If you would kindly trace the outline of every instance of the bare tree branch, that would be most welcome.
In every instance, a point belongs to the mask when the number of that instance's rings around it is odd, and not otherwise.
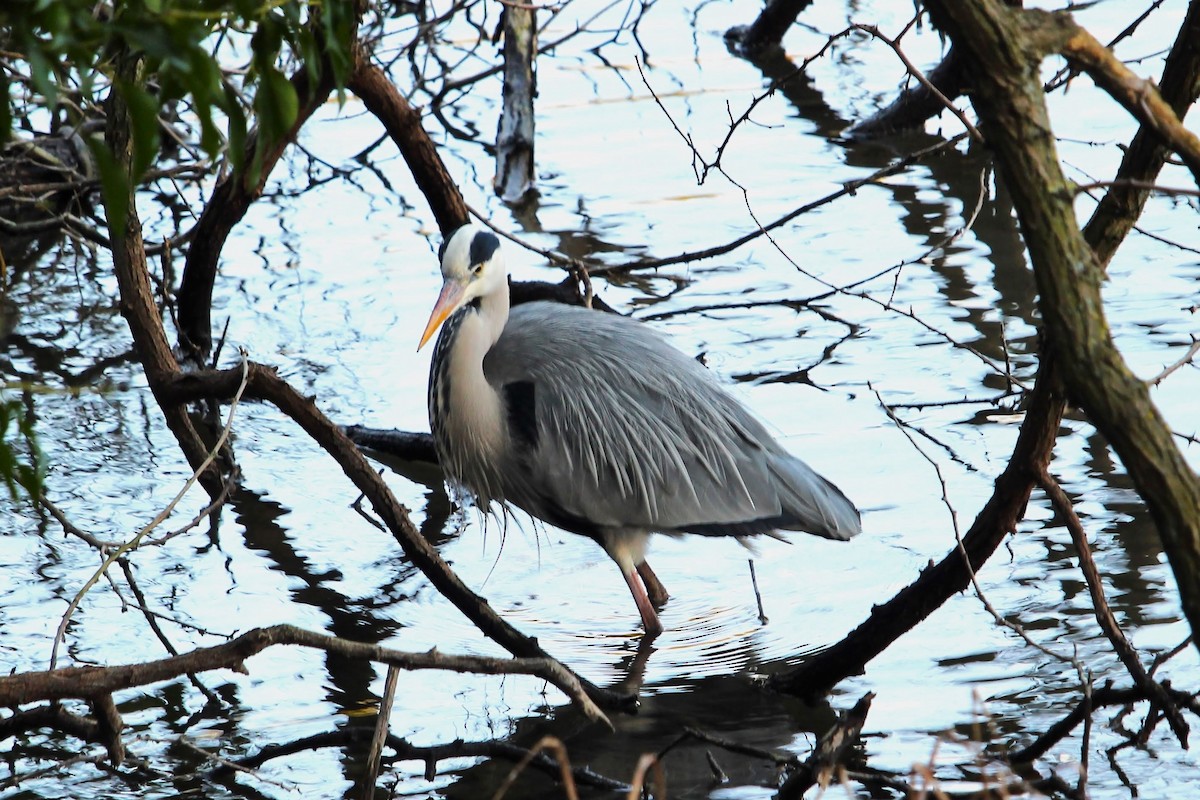
[[[103,667],[73,667],[0,677],[0,706],[12,706],[35,702],[79,698],[110,704],[112,692],[176,678],[185,674],[224,668],[246,673],[245,660],[273,645],[296,645],[411,669],[433,669],[457,672],[501,675],[526,674],[540,677],[559,688],[591,719],[611,725],[604,714],[589,698],[577,678],[557,661],[545,657],[506,659],[441,654],[435,649],[425,653],[411,653],[343,639],[288,625],[278,625],[267,628],[256,628],[226,643],[151,662]]]

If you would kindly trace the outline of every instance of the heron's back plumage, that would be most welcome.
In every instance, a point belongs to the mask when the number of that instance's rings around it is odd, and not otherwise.
[[[782,448],[758,421],[718,384],[705,368],[673,347],[653,330],[627,318],[539,301],[514,308],[498,340],[483,358],[484,374],[503,407],[509,439],[494,473],[502,499],[572,531],[594,535],[618,529],[744,536],[784,529],[801,531],[844,540],[860,532],[859,513],[835,486]]]

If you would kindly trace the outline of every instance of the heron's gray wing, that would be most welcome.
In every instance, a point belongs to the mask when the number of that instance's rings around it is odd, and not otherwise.
[[[758,421],[716,383],[706,369],[671,346],[653,330],[626,318],[550,303],[530,303],[515,307],[503,334],[484,360],[485,375],[505,399],[512,446],[503,477],[505,499],[561,526],[584,533],[609,527],[743,536],[781,528],[801,530],[833,538],[848,538],[859,531],[858,512],[836,487],[780,447]]]

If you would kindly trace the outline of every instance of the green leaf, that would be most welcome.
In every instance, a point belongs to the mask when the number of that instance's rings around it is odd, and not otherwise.
[[[241,172],[244,167],[244,157],[247,134],[247,122],[237,95],[232,87],[226,87],[225,102],[225,111],[228,123],[228,157],[235,172]]]
[[[10,97],[9,86],[5,70],[0,70],[0,97],[4,98],[4,102],[0,102],[0,147],[8,143],[11,137],[13,121],[11,104],[8,99]]]
[[[259,89],[255,99],[255,105],[258,113],[260,129],[267,143],[274,143],[286,135],[298,116],[299,106],[299,99],[294,87],[284,74],[273,66],[268,66],[262,74]]]
[[[251,40],[252,49],[255,55],[255,61],[261,68],[265,68],[274,62],[282,47],[285,26],[278,14],[268,14],[260,22]]]
[[[50,63],[40,48],[40,43],[36,41],[29,41],[26,45],[26,53],[30,67],[31,79],[35,88],[46,99],[46,107],[53,108],[57,100],[57,88],[51,77]]]
[[[333,0],[322,5],[327,34],[325,40],[325,54],[331,66],[335,81],[339,86],[343,86],[348,79],[352,66],[352,33],[356,17],[353,3],[342,0]]]
[[[137,85],[126,81],[120,81],[117,86],[129,108],[132,123],[133,153],[131,172],[134,181],[138,180],[152,164],[158,153],[159,137],[158,120],[159,100]]]
[[[0,478],[8,488],[11,498],[15,503],[18,499],[16,479],[17,464],[16,455],[8,441],[8,428],[12,413],[15,409],[15,403],[11,401],[0,404]]]
[[[0,480],[6,487],[14,503],[20,500],[19,488],[23,488],[30,498],[35,500],[40,497],[44,484],[45,466],[40,449],[37,445],[33,415],[25,410],[19,401],[11,400],[0,403]],[[10,422],[16,418],[18,434],[24,438],[28,453],[28,462],[23,461],[17,449],[9,439]]]
[[[201,122],[201,147],[211,158],[217,158],[224,143],[222,136],[212,119],[212,109],[214,102],[230,115],[232,109],[225,107],[229,100],[229,95],[216,62],[207,52],[197,48],[189,56],[190,74],[184,78],[180,88],[186,92],[190,92],[194,101],[194,109]]]
[[[104,143],[96,140],[89,140],[89,144],[96,162],[100,176],[102,197],[110,230],[110,236],[114,239],[124,236],[131,194],[131,186],[127,174]]]

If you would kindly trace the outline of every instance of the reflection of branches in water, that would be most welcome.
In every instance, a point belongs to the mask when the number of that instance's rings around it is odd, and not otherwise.
[[[4,371],[30,384],[43,384],[46,373],[55,375],[62,379],[64,386],[72,389],[91,386],[103,381],[108,371],[113,367],[136,362],[136,353],[131,350],[115,355],[100,358],[77,372],[73,372],[64,365],[64,360],[77,354],[73,348],[49,347],[37,344],[22,334],[12,334],[3,340],[5,346],[19,352],[35,365],[36,374],[19,375],[15,365],[6,362]]]
[[[753,231],[723,244],[666,258],[640,261],[634,264],[615,266],[599,266],[591,268],[592,277],[605,277],[611,274],[620,274],[634,270],[651,269],[708,259],[728,254],[803,215],[843,197],[855,195],[859,189],[878,182],[884,178],[900,172],[914,164],[952,148],[965,138],[965,133],[956,137],[916,151],[864,177],[845,182],[840,189],[799,207],[764,225],[760,223]]]
[[[563,763],[554,757],[501,740],[467,741],[460,740],[444,744],[420,746],[389,733],[384,743],[392,752],[381,759],[384,764],[392,764],[407,761],[418,761],[424,764],[424,778],[430,781],[436,777],[438,763],[445,760],[482,757],[503,760],[533,769],[555,779],[562,778]],[[219,778],[235,770],[252,772],[273,759],[329,747],[345,747],[366,744],[367,732],[360,728],[348,727],[336,731],[318,734],[282,744],[265,746],[258,754],[222,764],[214,776]],[[630,784],[606,777],[587,767],[573,767],[568,764],[570,778],[580,785],[613,792],[626,792]],[[217,760],[209,751],[201,751],[208,759]]]
[[[838,347],[854,338],[860,329],[858,325],[843,320],[818,308],[812,310],[827,320],[839,322],[849,328],[848,332],[825,346],[820,355],[811,366],[797,370],[775,371],[755,373],[743,373],[733,376],[736,381],[757,381],[765,384],[782,383],[801,383],[825,390],[809,378],[809,371],[832,360],[834,354]]]
[[[1136,686],[1146,692],[1168,719],[1171,729],[1186,748],[1187,728],[1179,708],[1167,693],[1166,687],[1153,681],[1140,661],[1139,656],[1120,628],[1107,602],[1098,568],[1091,553],[1091,548],[1081,522],[1074,509],[1072,502],[1053,476],[1044,468],[1038,476],[1039,484],[1065,522],[1078,555],[1080,570],[1084,575],[1097,621]]]
[[[838,286],[806,270],[789,255],[769,232],[797,217],[846,195],[853,195],[858,188],[873,183],[930,154],[940,152],[962,140],[964,133],[955,138],[924,149],[875,172],[870,176],[847,183],[842,189],[803,206],[765,225],[759,222],[751,206],[748,192],[740,186],[748,211],[758,227],[757,231],[723,245],[670,258],[647,261],[621,267],[598,267],[591,270],[592,276],[606,276],[635,269],[654,268],[708,258],[727,253],[760,236],[765,236],[798,272],[828,288],[827,292],[815,295],[800,303],[807,305],[836,294],[859,298],[876,304],[885,310],[906,317],[955,347],[973,355],[994,372],[1004,378],[1007,384],[1029,388],[1013,375],[1009,364],[1000,365],[974,348],[921,319],[913,310],[895,307],[891,299],[879,300],[866,291],[857,292],[851,290],[892,273],[893,277],[893,293],[901,271],[907,265],[924,262],[935,253],[943,250],[970,230],[982,209],[986,195],[986,171],[981,172],[979,193],[971,215],[962,225],[920,255],[879,271],[873,275],[850,284]]]
[[[482,27],[482,23],[471,21],[479,34],[465,50],[456,54],[457,59],[455,63],[441,57],[439,39],[431,32],[432,26],[424,26],[421,42],[427,46],[418,50],[416,38],[406,49],[409,54],[414,91],[430,95],[429,109],[452,137],[467,141],[477,141],[480,134],[477,130],[466,131],[449,121],[445,109],[452,101],[452,93],[465,94],[478,82],[502,73],[503,65],[498,59],[481,56],[478,51],[488,42],[494,43],[494,38]],[[552,41],[543,41],[544,32],[572,5],[568,3],[553,6],[547,19],[538,28],[536,53],[540,56],[552,53],[563,44],[579,36],[593,32],[592,25],[621,1],[614,0],[584,20],[575,22],[571,31]],[[477,60],[489,65],[477,73],[461,78],[450,78],[470,60]],[[417,63],[418,58],[430,58],[438,62],[442,72],[433,78],[426,65]],[[471,0],[460,7],[468,11],[477,4],[484,5],[478,0]],[[627,27],[623,19],[614,31],[613,40]],[[462,22],[456,16],[448,13],[438,20],[446,24],[454,16],[456,22]],[[433,85],[439,82],[441,86],[434,90]]]
[[[961,229],[958,233],[949,237],[943,242],[930,249],[925,256],[907,260],[900,264],[890,267],[867,279],[858,283],[840,287],[831,287],[831,291],[819,297],[827,297],[836,292],[847,294],[854,296],[861,296],[873,300],[864,290],[861,294],[852,290],[857,289],[861,286],[865,285],[867,281],[879,279],[889,274],[893,276],[892,288],[894,293],[896,283],[899,279],[900,273],[905,266],[923,261],[926,258],[931,255],[939,248],[943,248],[955,239],[956,235],[961,235]],[[308,174],[311,183],[314,178],[325,180],[331,180],[337,177],[345,177],[349,183],[356,185],[361,189],[363,188],[361,184],[356,182],[352,172],[347,172],[344,174],[336,174],[328,178],[322,179],[319,173],[319,167],[323,166],[328,168],[335,173],[340,169],[332,165],[325,163],[319,163],[319,159],[306,153],[309,157],[309,163]],[[1086,725],[1090,719],[1092,709],[1097,708],[1097,697],[1103,697],[1100,693],[1104,689],[1099,689],[1089,697],[1085,697],[1084,702],[1081,706],[1086,708],[1086,712],[1080,716],[1079,720]],[[781,305],[785,307],[810,307],[809,304],[813,301],[779,301],[776,303],[752,304],[734,304],[726,307],[731,308],[741,307],[748,308],[756,307],[760,305]],[[464,58],[472,58],[483,59],[481,52],[483,46],[483,41],[475,43]],[[885,301],[874,300],[876,302],[881,302],[885,307],[890,309],[899,313],[903,313],[892,307],[894,304],[894,294]],[[482,34],[487,33],[484,29],[485,17],[483,21],[477,20],[471,21],[475,26],[476,30]],[[458,65],[452,66],[449,62],[440,60],[438,61],[444,68],[448,72],[466,62],[461,60]],[[755,232],[751,238],[755,238],[762,235],[766,235],[770,238],[766,228],[760,226],[759,230]],[[584,295],[590,293],[586,287],[586,278],[587,274],[586,269],[579,265],[581,269],[580,274],[585,283]],[[639,264],[628,267],[627,271],[632,272],[633,270],[643,268],[650,264]],[[1153,714],[1148,714],[1146,723],[1143,724],[1142,729],[1145,732],[1150,725],[1150,721]],[[894,164],[893,166],[888,168],[889,172],[880,171],[877,175],[888,174],[897,170]],[[130,585],[136,597],[139,593],[136,586],[130,578]],[[149,613],[145,608],[145,602],[139,599],[139,603],[144,613]],[[366,156],[373,148],[373,146],[363,151],[363,156],[365,161]],[[433,32],[427,27],[423,35],[433,36]],[[455,5],[455,9],[463,8],[473,4]],[[664,317],[674,312],[668,312],[668,314],[657,314],[651,316],[658,317]],[[622,21],[618,31],[623,28],[627,23],[627,19]],[[124,568],[127,566],[127,562],[122,560],[118,562]],[[416,45],[418,40],[414,38],[413,43],[414,45],[413,52],[416,53]],[[648,5],[643,3],[640,10],[644,12]],[[749,120],[750,109],[748,109],[744,117]],[[978,212],[979,207],[977,204],[975,213],[972,216],[972,221]],[[826,351],[827,355],[832,352],[831,348],[837,345],[832,345]],[[165,279],[164,284],[168,286],[173,282]],[[720,152],[718,152],[716,161],[719,165],[720,159]],[[970,226],[970,220],[966,225],[962,230],[967,230]],[[1006,368],[1002,374],[1008,375],[1010,371]],[[747,206],[749,209],[748,195],[745,194],[745,190],[742,191],[747,198]],[[616,41],[617,37],[615,33],[610,41]],[[475,80],[481,79],[485,75],[476,76]],[[614,269],[613,274],[619,274],[618,270]],[[683,263],[683,259],[679,259],[676,263]],[[461,89],[466,92],[466,84]],[[730,130],[730,137],[733,133],[733,127]],[[682,283],[677,283],[676,288],[682,285]],[[745,238],[742,243],[751,240]],[[1152,668],[1149,674],[1153,674],[1154,669]],[[837,196],[848,193],[844,191]],[[943,492],[945,496],[945,487],[943,484]],[[733,121],[732,112],[729,118]],[[376,169],[372,166],[368,166],[369,169]],[[734,128],[738,124],[734,121]],[[948,146],[943,144],[938,147]],[[1085,686],[1085,694],[1087,691],[1086,684]],[[1139,735],[1144,741],[1144,736]],[[414,61],[414,69],[417,63]],[[963,547],[960,540],[960,548]],[[544,47],[550,47],[553,45],[548,45]],[[422,13],[425,6],[422,6]],[[577,35],[577,32],[570,35]],[[485,37],[481,35],[481,40]],[[95,223],[95,219],[90,222]],[[955,346],[960,346],[956,342]],[[637,23],[634,23],[635,29]],[[724,148],[724,142],[721,147]],[[982,194],[980,202],[982,203]],[[170,646],[164,643],[164,646]],[[960,402],[968,402],[966,401],[957,401]],[[949,340],[953,343],[953,339]],[[114,591],[116,587],[114,583]],[[1156,662],[1155,668],[1158,666]],[[424,759],[428,762],[428,758]],[[638,43],[641,46],[640,40]],[[446,88],[443,85],[443,90]],[[67,526],[64,523],[64,528]],[[645,55],[643,50],[643,56]],[[948,143],[951,145],[954,143]],[[781,222],[778,224],[784,224]]]
[[[962,564],[967,574],[971,586],[984,608],[997,624],[1010,630],[1024,640],[1027,645],[1056,660],[1073,666],[1084,684],[1090,683],[1085,677],[1088,672],[1076,656],[1060,653],[1034,640],[1022,626],[1002,615],[988,599],[978,581],[977,575],[966,549],[959,524],[957,511],[949,496],[949,489],[939,464],[918,445],[909,430],[914,427],[900,419],[884,401],[877,390],[872,389],[880,406],[905,437],[913,448],[930,466],[933,470],[941,491],[940,500],[948,511],[958,553],[962,556]]]
[[[134,576],[129,559],[123,556],[116,560],[136,601],[133,606],[141,611],[148,625],[165,650],[173,656],[178,656],[179,652],[159,624],[160,615],[150,609],[146,598]],[[215,707],[223,706],[223,702],[217,694],[200,681],[196,674],[188,672],[187,677],[194,687]],[[112,578],[111,574],[105,573],[114,592],[121,600],[123,607],[129,605]]]
[[[644,85],[675,131],[691,151],[693,167],[698,185],[704,185],[710,172],[717,171],[733,184],[739,185],[725,170],[722,161],[725,152],[738,128],[750,121],[751,115],[760,103],[773,96],[780,87],[803,74],[811,63],[823,57],[836,41],[849,35],[855,28],[847,28],[828,38],[825,44],[813,55],[807,58],[787,76],[773,81],[766,91],[756,96],[735,120],[727,106],[730,124],[723,140],[717,145],[711,160],[701,154],[691,136],[683,132],[661,100],[644,73],[641,59],[635,62]]]
[[[50,669],[54,670],[57,660],[59,646],[64,640],[67,628],[73,614],[89,591],[117,559],[138,547],[141,542],[170,516],[174,509],[210,466],[214,464],[220,456],[231,433],[234,415],[247,385],[249,374],[248,362],[243,357],[241,381],[232,396],[226,421],[204,459],[161,511],[129,540],[105,555],[103,562],[73,597],[62,617],[54,638],[49,661]],[[221,484],[224,492],[227,488],[235,473],[235,469]],[[222,495],[218,494],[214,502],[220,501]]]
[[[1033,761],[1082,722],[1085,728],[1080,755],[1083,773],[1078,791],[1084,791],[1089,753],[1088,743],[1092,712],[1102,705],[1118,703],[1127,706],[1135,700],[1150,700],[1151,704],[1138,739],[1142,741],[1164,715],[1183,747],[1187,746],[1188,726],[1181,713],[1184,708],[1200,714],[1200,704],[1194,696],[1173,689],[1168,681],[1157,682],[1141,663],[1139,656],[1122,632],[1106,600],[1101,576],[1091,553],[1085,532],[1069,498],[1043,465],[1039,465],[1038,483],[1064,518],[1076,550],[1098,623],[1133,682],[1134,688],[1124,693],[1104,694],[1097,700],[1097,692],[1111,692],[1111,681],[1101,690],[1094,689],[1092,672],[1080,662],[1077,655],[1061,653],[1033,639],[1023,626],[999,613],[983,592],[966,550],[959,526],[957,513],[949,497],[948,487],[937,462],[921,449],[913,438],[910,429],[925,433],[900,419],[876,392],[877,401],[922,458],[931,465],[941,489],[941,499],[949,512],[957,546],[975,594],[996,623],[1016,633],[1029,646],[1055,659],[1072,665],[1079,677],[1083,698],[1073,713],[1053,727],[1034,744],[1010,756],[1010,762]],[[1153,663],[1155,671],[1168,658],[1184,649],[1186,642]],[[1114,747],[1108,754],[1115,768]]]

